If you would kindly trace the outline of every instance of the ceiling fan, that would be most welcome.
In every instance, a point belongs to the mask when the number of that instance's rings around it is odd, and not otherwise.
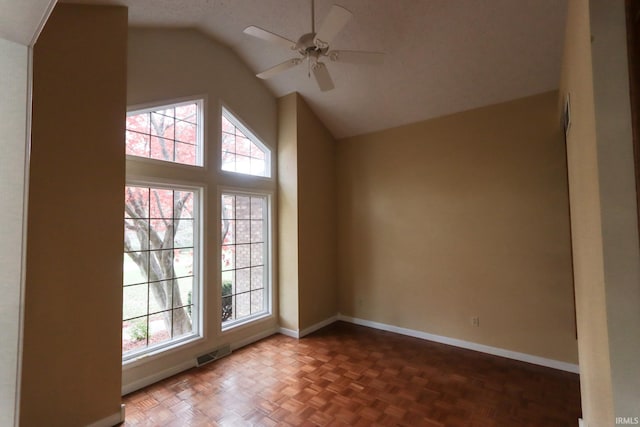
[[[327,91],[334,88],[333,82],[325,63],[320,60],[327,58],[331,61],[356,64],[375,64],[382,63],[385,54],[378,52],[374,52],[339,50],[330,50],[330,43],[352,17],[352,13],[341,6],[333,5],[316,33],[315,28],[315,15],[314,0],[311,0],[311,32],[304,34],[295,42],[276,34],[255,26],[250,26],[244,29],[244,33],[271,43],[279,45],[298,52],[300,56],[288,60],[272,67],[258,74],[257,77],[264,79],[270,78],[284,71],[302,64],[306,59],[309,67],[309,78],[312,72],[321,91]]]

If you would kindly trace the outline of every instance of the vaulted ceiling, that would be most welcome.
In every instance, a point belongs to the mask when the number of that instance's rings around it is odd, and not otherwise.
[[[336,88],[331,91],[321,93],[304,64],[264,81],[275,95],[280,96],[296,91],[302,95],[336,138],[375,131],[556,89],[559,81],[567,0],[316,0],[316,26],[320,25],[334,3],[341,5],[355,15],[333,41],[331,48],[386,52],[383,65],[354,65],[326,61]],[[296,56],[295,52],[243,34],[244,27],[255,25],[295,41],[303,34],[311,31],[311,0],[70,0],[75,3],[116,4],[129,6],[130,26],[159,27],[194,27],[234,50],[255,73]]]

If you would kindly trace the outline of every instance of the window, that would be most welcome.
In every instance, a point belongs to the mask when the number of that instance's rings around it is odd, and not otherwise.
[[[221,275],[222,297],[222,328],[230,327],[269,313],[269,264],[269,199],[267,195],[231,193],[224,192],[221,197]]]
[[[123,283],[123,359],[131,358],[143,352],[197,336],[199,332],[199,320],[198,227],[198,210],[200,190],[159,187],[126,186],[125,191],[125,217]]]
[[[141,157],[188,165],[202,166],[202,137],[201,120],[202,100],[196,100],[143,110],[134,111],[129,113],[126,120],[126,154]]]
[[[265,177],[271,177],[270,164],[270,152],[262,142],[251,132],[244,126],[230,112],[223,108],[222,115],[221,156],[222,160],[221,167],[223,171],[227,171],[250,175]]]

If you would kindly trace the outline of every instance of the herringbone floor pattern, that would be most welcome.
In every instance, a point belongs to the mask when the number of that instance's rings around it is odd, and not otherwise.
[[[300,340],[276,335],[239,350],[227,357],[199,369],[193,369],[124,397],[127,410],[126,426],[336,426],[559,427],[575,427],[581,413],[579,383],[577,375],[390,333],[339,322]]]

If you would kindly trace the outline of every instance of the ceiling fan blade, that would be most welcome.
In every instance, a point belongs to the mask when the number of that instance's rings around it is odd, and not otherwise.
[[[328,91],[334,88],[334,85],[330,75],[324,63],[316,62],[318,63],[314,64],[312,70],[317,83],[319,87],[322,92]]]
[[[327,48],[333,39],[343,28],[352,16],[351,12],[338,5],[333,5],[327,16],[326,16],[314,38],[314,43],[318,48]]]
[[[244,33],[266,41],[275,44],[279,45],[292,50],[295,49],[296,43],[281,36],[258,27],[254,26],[249,26],[243,30]]]
[[[256,75],[258,77],[262,79],[266,79],[270,78],[279,73],[294,67],[298,65],[303,61],[299,58],[293,58],[268,69]]]
[[[327,53],[327,55],[331,61],[356,64],[382,64],[384,61],[384,53],[378,52],[352,51],[335,50]]]

